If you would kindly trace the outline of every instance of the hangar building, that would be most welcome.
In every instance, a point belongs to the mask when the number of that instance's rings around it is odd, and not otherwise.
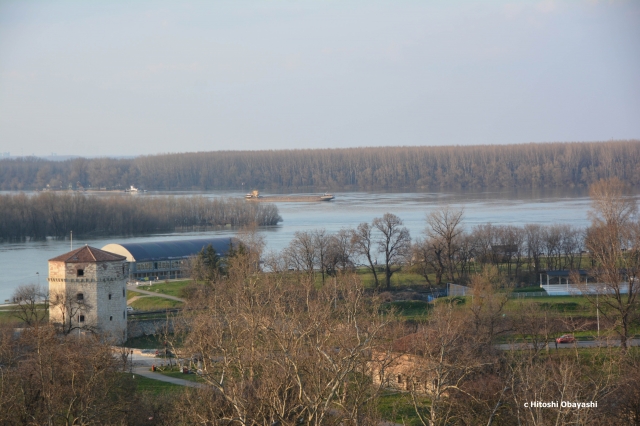
[[[102,250],[124,256],[129,264],[129,279],[133,280],[146,279],[172,279],[188,277],[188,259],[197,254],[205,247],[211,245],[219,256],[224,257],[231,246],[237,246],[237,239],[227,237],[225,238],[217,238],[163,241],[136,243],[110,244],[103,246]]]

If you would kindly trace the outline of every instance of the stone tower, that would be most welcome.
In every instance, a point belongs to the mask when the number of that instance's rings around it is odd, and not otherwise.
[[[55,323],[64,333],[79,333],[94,332],[120,343],[126,341],[127,315],[126,278],[128,274],[128,265],[125,257],[88,246],[82,247],[49,260],[49,272],[50,322]]]

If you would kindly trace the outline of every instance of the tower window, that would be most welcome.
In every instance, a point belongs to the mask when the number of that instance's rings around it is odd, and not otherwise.
[[[82,269],[78,269],[77,272],[77,276],[84,276],[84,270]]]
[[[111,300],[112,299],[112,295],[110,292],[108,295],[108,299]]]
[[[79,315],[79,322],[81,322],[81,323],[85,321],[85,319],[84,315]]]
[[[84,299],[83,293],[78,293],[77,296],[77,301],[83,301]]]
[[[113,316],[110,316],[110,321],[114,320],[113,319]]]
[[[125,292],[125,288],[123,288],[122,291],[123,297],[126,297]]]

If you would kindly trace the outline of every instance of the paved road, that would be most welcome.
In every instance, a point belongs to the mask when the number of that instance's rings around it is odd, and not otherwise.
[[[185,300],[181,298],[169,295],[163,294],[159,292],[154,292],[143,290],[135,286],[127,286],[127,290],[133,291],[144,294],[150,296],[154,296],[182,302],[185,302]],[[133,300],[131,299],[127,302],[129,303]]]
[[[190,387],[202,387],[202,384],[187,380],[173,377],[166,376],[158,372],[149,371],[152,365],[160,366],[163,362],[162,358],[157,358],[151,353],[147,353],[143,352],[139,349],[133,349],[134,353],[128,361],[133,363],[127,366],[127,371],[131,371],[135,374],[155,380],[172,383],[178,385]],[[117,348],[114,348],[114,355],[118,356]]]
[[[190,387],[203,387],[203,384],[183,379],[172,377],[166,376],[158,372],[153,372],[149,371],[149,366],[143,365],[139,366],[133,366],[133,373],[141,376],[155,380],[172,383],[178,385]]]
[[[558,344],[558,349],[566,349],[578,347],[579,348],[591,348],[600,346],[605,347],[612,346],[616,347],[620,346],[620,340],[612,340],[604,341],[606,340],[599,341],[596,340],[592,341],[578,341],[575,343],[566,343]],[[495,346],[502,350],[513,350],[532,349],[534,346],[530,343],[513,343],[509,344],[502,344]],[[640,346],[640,339],[632,339],[627,342],[628,346]],[[555,341],[548,341],[549,349],[555,349]]]

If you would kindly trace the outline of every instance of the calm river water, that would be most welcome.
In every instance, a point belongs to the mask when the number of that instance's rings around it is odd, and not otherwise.
[[[276,203],[283,220],[278,226],[262,229],[267,245],[267,250],[280,250],[286,246],[295,232],[323,228],[331,233],[343,228],[349,228],[389,212],[401,217],[414,238],[424,230],[426,214],[444,205],[464,209],[465,227],[470,228],[477,224],[485,223],[522,225],[528,223],[550,224],[559,223],[587,226],[587,213],[590,203],[585,190],[556,190],[549,191],[468,192],[444,193],[378,193],[358,192],[335,193],[335,201],[323,203]],[[39,282],[45,286],[47,275],[47,260],[68,251],[70,247],[69,240],[51,240],[44,241],[9,243],[0,243],[0,303],[9,298],[16,287],[22,284]],[[74,248],[84,243],[99,248],[110,243],[154,241],[162,240],[234,235],[234,230],[218,230],[220,231],[160,234],[131,237],[116,236],[83,238],[74,236]],[[171,193],[182,196],[201,195],[207,197],[243,197],[241,192],[219,191],[209,192]],[[145,193],[135,195],[123,194],[123,196],[143,196],[166,195],[170,193]]]

